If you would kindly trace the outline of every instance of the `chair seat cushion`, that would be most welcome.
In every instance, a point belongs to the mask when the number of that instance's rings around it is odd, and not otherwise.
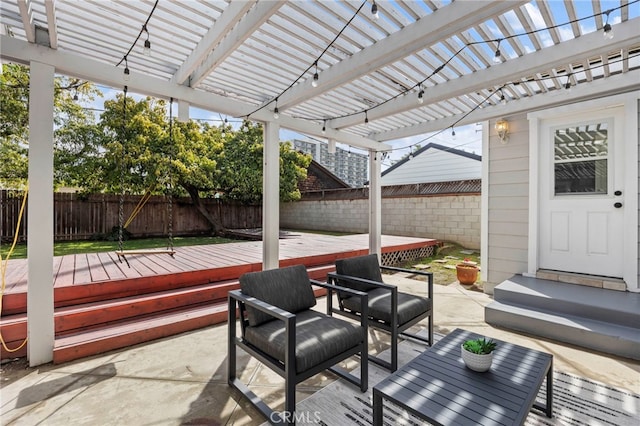
[[[301,373],[328,360],[333,357],[361,344],[366,337],[361,326],[311,310],[296,313],[296,348],[295,352],[296,364],[296,372]],[[244,336],[247,342],[264,352],[284,363],[285,359],[285,348],[286,344],[285,323],[279,320],[273,320],[257,326],[247,326]]]
[[[431,310],[432,304],[430,299],[405,293],[398,292],[398,325],[401,326],[406,323],[422,314]],[[368,291],[368,299],[369,317],[391,324],[391,290],[380,288]],[[342,301],[344,307],[352,311],[356,312],[360,311],[358,298],[352,297]]]

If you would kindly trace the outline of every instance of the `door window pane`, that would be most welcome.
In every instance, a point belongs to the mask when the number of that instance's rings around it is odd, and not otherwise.
[[[554,131],[554,171],[555,195],[584,194],[607,194],[608,158],[608,122],[559,128]]]

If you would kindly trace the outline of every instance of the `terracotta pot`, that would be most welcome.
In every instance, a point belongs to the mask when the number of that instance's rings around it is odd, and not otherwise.
[[[471,285],[475,283],[478,277],[478,269],[476,266],[467,264],[456,264],[457,278],[461,285]]]

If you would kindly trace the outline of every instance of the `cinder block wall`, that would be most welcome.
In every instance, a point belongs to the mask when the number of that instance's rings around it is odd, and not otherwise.
[[[438,196],[387,197],[382,200],[382,234],[430,238],[445,241],[452,241],[471,249],[480,249],[480,195],[444,195]],[[368,199],[352,199],[350,200],[335,200],[301,201],[280,204],[280,224],[281,228],[363,233],[368,232]]]

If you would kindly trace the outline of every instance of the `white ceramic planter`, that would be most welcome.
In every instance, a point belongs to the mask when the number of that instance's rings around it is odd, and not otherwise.
[[[493,358],[493,353],[487,354],[477,354],[467,351],[461,344],[461,355],[463,360],[468,368],[474,371],[481,372],[485,372],[489,370],[491,366]]]

